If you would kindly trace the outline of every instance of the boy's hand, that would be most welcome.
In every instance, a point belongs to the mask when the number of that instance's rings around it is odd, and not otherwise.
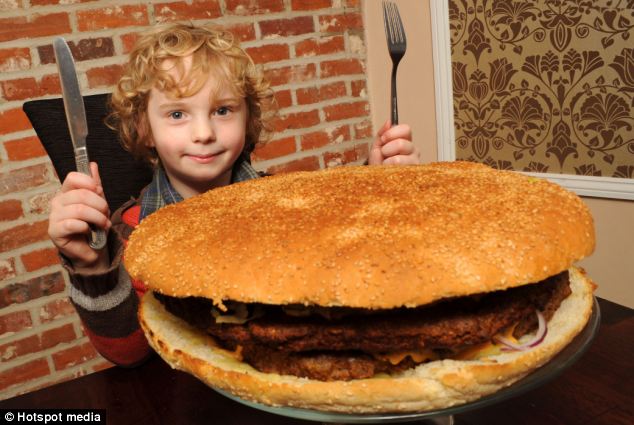
[[[108,231],[111,225],[109,218],[109,209],[104,194],[96,162],[90,162],[92,177],[78,172],[70,172],[62,184],[61,191],[52,199],[49,220],[48,234],[59,251],[69,259],[77,270],[99,267],[107,267],[108,257],[107,249],[96,251],[89,247],[87,238],[90,234],[89,223]]]
[[[372,147],[370,151],[368,164],[372,165],[389,164],[397,164],[401,165],[410,164],[420,164],[420,155],[418,150],[412,142],[412,135],[411,128],[406,124],[400,124],[393,127],[388,119],[379,131]]]

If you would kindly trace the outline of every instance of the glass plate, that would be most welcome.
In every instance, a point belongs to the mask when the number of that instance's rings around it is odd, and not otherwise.
[[[518,395],[542,385],[559,375],[581,357],[589,347],[597,332],[600,322],[600,310],[596,297],[593,301],[593,309],[588,323],[572,342],[568,345],[549,362],[521,380],[510,386],[495,393],[472,402],[440,410],[415,413],[348,414],[327,412],[306,409],[283,407],[274,407],[257,403],[242,399],[231,394],[214,388],[219,393],[233,400],[253,408],[278,415],[299,419],[332,423],[355,424],[388,423],[419,421],[449,416],[494,404]]]

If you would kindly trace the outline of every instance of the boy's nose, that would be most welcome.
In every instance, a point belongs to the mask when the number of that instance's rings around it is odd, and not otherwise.
[[[215,132],[211,120],[207,119],[200,119],[196,120],[195,124],[192,129],[192,141],[199,143],[209,143],[215,140]]]

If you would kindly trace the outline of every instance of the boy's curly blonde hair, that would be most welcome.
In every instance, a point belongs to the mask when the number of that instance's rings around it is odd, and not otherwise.
[[[273,94],[268,83],[247,54],[239,45],[231,33],[208,26],[196,26],[178,23],[159,27],[141,36],[132,51],[121,78],[110,99],[111,112],[107,121],[110,127],[118,131],[123,146],[137,158],[145,160],[154,165],[159,161],[156,151],[148,146],[152,136],[147,115],[147,108],[150,91],[154,86],[176,98],[188,97],[198,92],[211,75],[217,80],[218,86],[229,85],[236,95],[245,98],[248,109],[248,117],[244,152],[250,153],[267,129],[273,110]],[[165,60],[172,61],[182,79],[176,82],[164,64]],[[186,74],[183,58],[192,55],[192,63]]]

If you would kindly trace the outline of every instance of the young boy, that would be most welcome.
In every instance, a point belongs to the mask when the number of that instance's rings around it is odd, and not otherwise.
[[[174,24],[152,31],[139,39],[111,100],[112,118],[124,145],[131,153],[152,163],[155,169],[153,180],[141,193],[138,199],[126,203],[110,217],[96,163],[91,163],[92,177],[74,172],[68,174],[59,193],[52,199],[48,233],[59,251],[71,281],[70,296],[84,325],[86,333],[95,347],[105,358],[119,365],[132,366],[144,360],[151,352],[136,319],[138,296],[146,290],[142,282],[132,282],[122,264],[124,244],[135,226],[147,216],[162,207],[228,184],[259,177],[247,159],[268,123],[272,93],[254,64],[229,33],[208,27]],[[419,155],[411,141],[411,129],[406,125],[391,126],[387,121],[379,132],[370,152],[369,164],[413,164],[419,162]],[[88,246],[89,223],[108,231],[108,246],[97,252]]]

